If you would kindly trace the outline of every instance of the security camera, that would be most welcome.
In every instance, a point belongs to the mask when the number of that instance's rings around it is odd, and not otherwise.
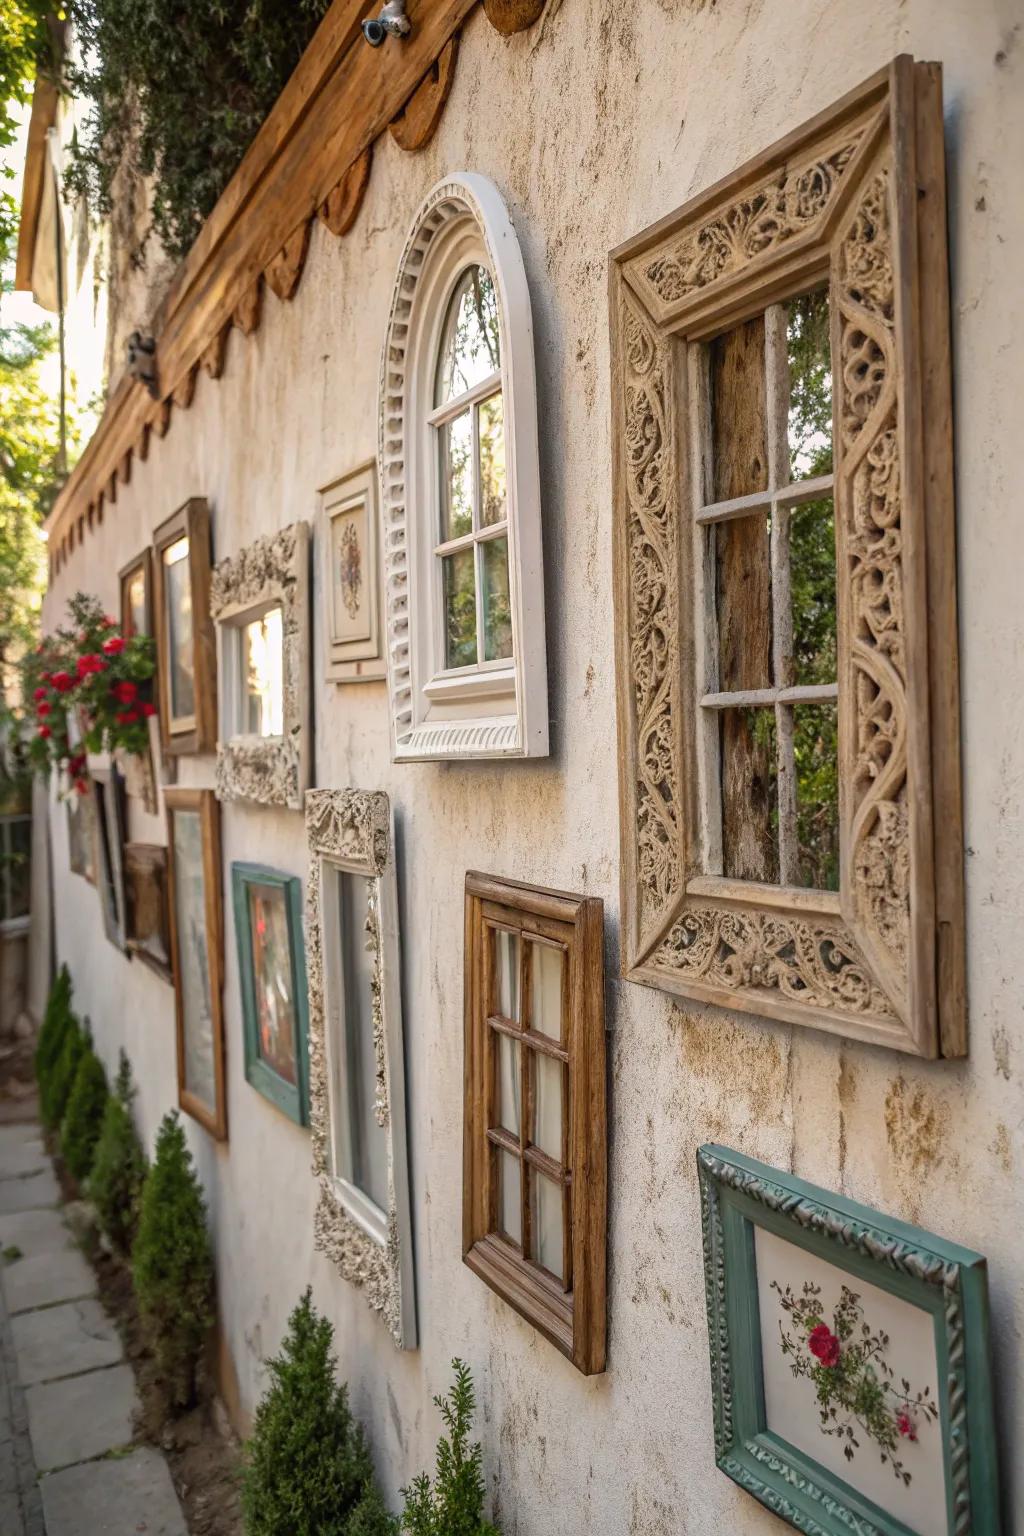
[[[387,29],[379,19],[369,19],[362,22],[362,33],[367,43],[372,47],[376,48],[382,45],[387,35]]]
[[[371,47],[377,48],[381,46],[389,34],[399,37],[407,36],[411,30],[411,23],[406,14],[406,0],[386,0],[378,17],[364,20],[361,25],[364,38]]]

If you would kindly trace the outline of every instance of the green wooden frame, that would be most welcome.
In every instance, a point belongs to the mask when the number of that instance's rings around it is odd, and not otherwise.
[[[308,1002],[302,911],[303,905],[301,879],[256,864],[232,863],[232,891],[242,1003],[245,1074],[248,1083],[297,1123],[305,1127],[309,1124]],[[276,886],[284,891],[288,927],[291,976],[296,1015],[297,1037],[294,1042],[298,1085],[287,1083],[263,1059],[259,1051],[258,1020],[254,987],[254,962],[248,893],[251,885]]]
[[[930,1312],[934,1320],[950,1536],[998,1536],[1001,1526],[990,1360],[986,1261],[983,1256],[718,1145],[698,1149],[711,1367],[716,1464],[725,1473],[776,1514],[810,1536],[912,1536],[907,1526],[766,1427],[754,1235],[757,1225],[848,1272]]]

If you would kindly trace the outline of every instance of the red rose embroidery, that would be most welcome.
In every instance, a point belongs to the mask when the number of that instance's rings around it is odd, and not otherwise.
[[[837,1364],[840,1356],[840,1346],[839,1341],[825,1323],[819,1323],[811,1331],[808,1338],[808,1346],[812,1354],[825,1366],[831,1368]]]

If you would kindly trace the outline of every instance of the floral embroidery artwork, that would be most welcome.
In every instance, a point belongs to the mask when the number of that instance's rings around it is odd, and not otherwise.
[[[810,1380],[815,1388],[822,1434],[840,1439],[846,1460],[852,1463],[864,1437],[875,1444],[882,1464],[890,1466],[896,1478],[908,1487],[913,1478],[903,1459],[925,1429],[938,1419],[938,1407],[928,1386],[915,1393],[906,1377],[898,1380],[886,1357],[891,1339],[882,1329],[874,1330],[864,1318],[859,1295],[844,1284],[830,1324],[825,1318],[820,1286],[805,1281],[800,1296],[773,1280],[770,1287],[778,1293],[781,1307],[791,1321],[791,1330],[779,1322],[780,1346],[794,1376]]]
[[[362,551],[356,526],[353,521],[347,521],[342,530],[340,540],[339,581],[344,605],[350,619],[355,619],[359,613],[362,581]]]

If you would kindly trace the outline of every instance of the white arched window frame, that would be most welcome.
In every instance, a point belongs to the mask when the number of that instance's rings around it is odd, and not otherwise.
[[[446,178],[428,195],[416,216],[400,262],[382,365],[380,452],[386,579],[387,652],[394,755],[398,761],[547,755],[548,724],[537,412],[531,306],[520,249],[499,192],[485,177],[467,174]],[[458,406],[477,406],[500,377],[504,420],[509,597],[513,655],[454,667],[446,663],[442,557],[453,546],[442,537],[439,435],[454,406],[437,407],[436,389],[444,332],[453,293],[467,268],[481,266],[490,274],[497,302],[501,366],[493,377],[469,390]],[[464,544],[478,552],[496,530],[475,528]]]

